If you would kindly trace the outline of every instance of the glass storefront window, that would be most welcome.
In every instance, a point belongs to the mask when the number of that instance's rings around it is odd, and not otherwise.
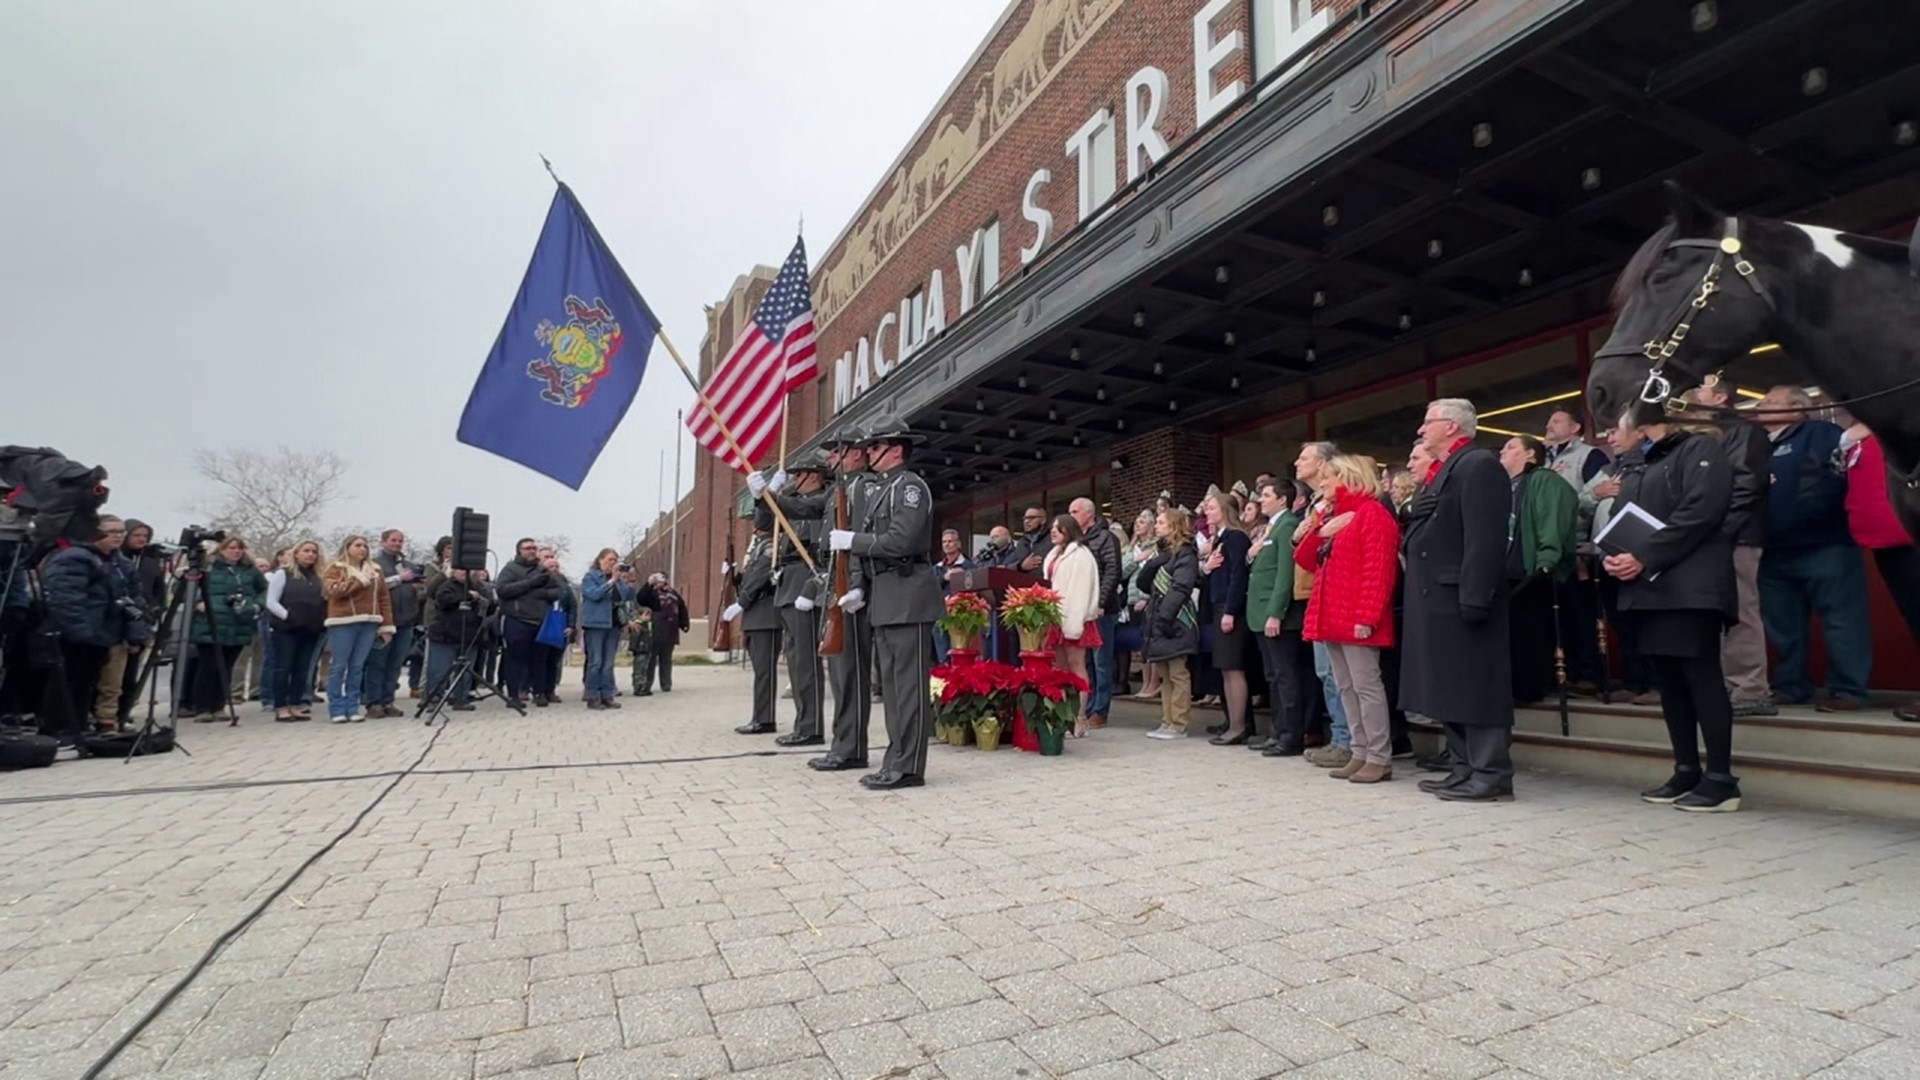
[[[1284,476],[1291,476],[1291,466],[1298,454],[1300,446],[1308,440],[1309,424],[1307,414],[1302,414],[1281,419],[1255,430],[1223,438],[1221,451],[1224,474],[1228,486],[1236,479],[1244,479],[1250,484],[1261,472],[1271,472]]]
[[[1460,397],[1472,400],[1481,417],[1481,430],[1490,437],[1502,438],[1521,433],[1540,436],[1554,407],[1571,404],[1583,418],[1586,412],[1579,380],[1577,341],[1570,335],[1439,375],[1436,381],[1439,397]]]
[[[1420,380],[1385,388],[1376,393],[1327,406],[1316,412],[1317,439],[1334,442],[1343,452],[1369,455],[1385,466],[1404,462],[1422,419],[1427,401],[1426,389]]]

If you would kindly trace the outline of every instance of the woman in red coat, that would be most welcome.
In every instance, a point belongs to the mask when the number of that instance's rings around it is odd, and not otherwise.
[[[1392,593],[1399,567],[1400,528],[1381,500],[1377,469],[1369,457],[1339,454],[1327,466],[1324,475],[1332,493],[1331,517],[1318,530],[1318,542],[1309,539],[1296,547],[1295,562],[1316,575],[1306,614],[1303,637],[1326,644],[1352,732],[1352,760],[1328,775],[1355,783],[1376,783],[1391,778],[1390,711],[1380,667],[1381,651],[1393,645]]]

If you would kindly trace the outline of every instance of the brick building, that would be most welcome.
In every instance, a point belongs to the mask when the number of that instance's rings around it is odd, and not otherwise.
[[[1554,404],[1579,401],[1593,347],[1608,334],[1607,285],[1665,213],[1660,181],[1677,176],[1729,210],[1874,232],[1912,222],[1920,195],[1911,182],[1916,150],[1895,120],[1913,115],[1916,59],[1887,33],[1905,9],[1891,0],[1701,2],[1643,0],[1015,0],[818,263],[813,284],[824,377],[791,403],[796,448],[829,423],[898,415],[929,436],[914,465],[935,487],[941,527],[957,527],[973,546],[1029,503],[1058,511],[1085,494],[1124,519],[1165,488],[1191,506],[1208,485],[1287,469],[1301,440],[1325,437],[1391,462],[1402,459],[1426,400],[1442,395],[1474,398],[1492,436],[1540,429]],[[682,520],[681,578],[696,612],[704,614],[738,480],[704,459]],[[1916,655],[1877,579],[1878,684],[1913,685]],[[744,277],[714,313],[702,365],[725,348],[771,270]],[[1804,378],[1791,356],[1772,346],[1729,375],[1748,391]]]

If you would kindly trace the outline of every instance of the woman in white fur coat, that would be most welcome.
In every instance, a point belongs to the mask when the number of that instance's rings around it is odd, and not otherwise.
[[[1043,573],[1053,590],[1061,596],[1062,623],[1050,636],[1050,643],[1056,652],[1058,665],[1083,679],[1088,679],[1087,649],[1099,647],[1102,641],[1095,618],[1099,603],[1099,569],[1095,558],[1085,545],[1083,530],[1070,515],[1059,515],[1053,520],[1051,532],[1053,548],[1044,561]],[[1090,694],[1083,693],[1073,735],[1077,738],[1086,734],[1086,710]]]

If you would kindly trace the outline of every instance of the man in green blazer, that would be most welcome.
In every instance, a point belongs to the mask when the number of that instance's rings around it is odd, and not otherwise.
[[[1273,719],[1269,739],[1251,745],[1266,756],[1287,757],[1304,753],[1306,711],[1301,673],[1310,662],[1310,648],[1301,636],[1305,604],[1294,600],[1293,536],[1305,498],[1294,481],[1270,480],[1260,485],[1256,493],[1259,508],[1268,525],[1255,550],[1249,576],[1247,617],[1258,644],[1267,681]]]

